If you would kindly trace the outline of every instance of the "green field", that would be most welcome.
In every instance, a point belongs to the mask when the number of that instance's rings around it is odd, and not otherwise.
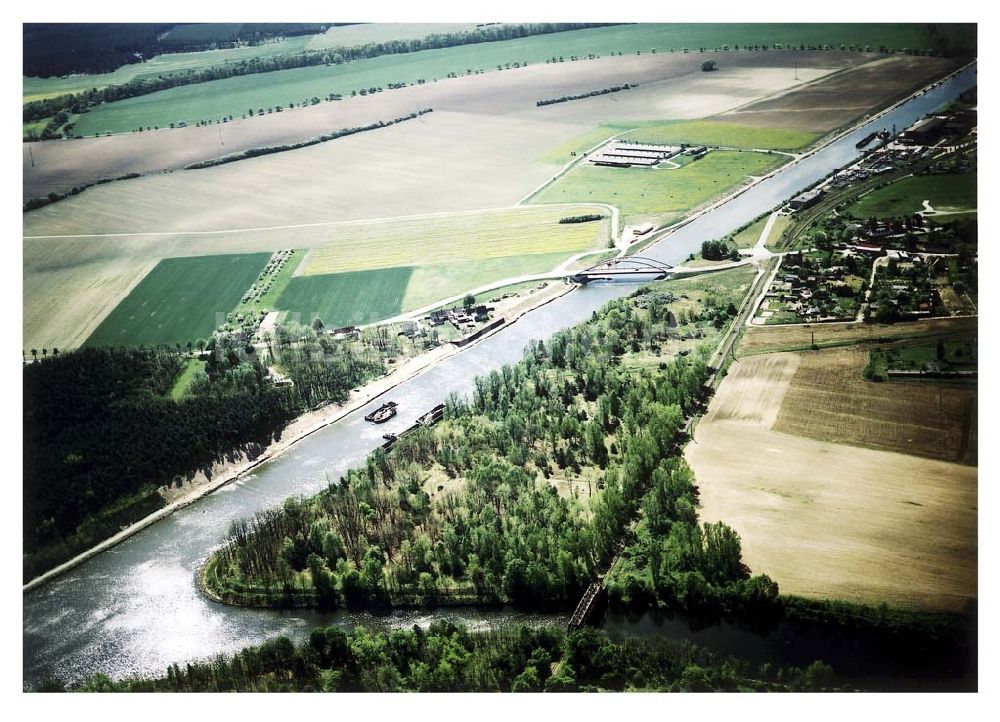
[[[661,224],[676,220],[695,207],[720,195],[744,181],[750,175],[763,175],[788,157],[761,153],[731,151],[712,151],[705,157],[679,169],[613,168],[579,164],[531,199],[532,203],[600,202],[619,206],[624,224],[647,220]]]
[[[352,90],[370,87],[385,87],[391,82],[411,83],[421,78],[430,83],[451,73],[463,74],[468,70],[492,70],[499,64],[516,62],[541,63],[547,58],[625,53],[705,48],[764,43],[788,46],[801,44],[858,46],[919,47],[926,45],[922,25],[832,24],[771,24],[749,25],[721,24],[673,25],[639,24],[574,31],[361,60],[341,65],[310,67],[239,77],[174,88],[99,106],[80,118],[75,131],[81,134],[128,132],[139,126],[168,127],[171,122],[191,123],[231,115],[239,117],[250,108],[265,108],[332,93],[349,95]],[[50,89],[31,88],[34,95]]]
[[[740,230],[732,236],[732,242],[736,247],[741,249],[755,246],[771,214],[767,214],[748,226]],[[768,248],[773,248],[784,230],[791,222],[791,217],[786,215],[779,215],[772,226],[769,236],[765,243]]]
[[[734,123],[699,120],[644,124],[620,137],[624,140],[675,145],[681,144],[723,146],[752,149],[796,150],[807,146],[819,138],[821,134],[800,131],[739,125]]]
[[[126,65],[110,73],[96,74],[78,74],[69,76],[45,78],[23,77],[23,102],[121,84],[131,81],[192,71],[232,62],[284,54],[292,55],[304,51],[356,46],[396,39],[419,39],[435,33],[453,33],[474,29],[475,25],[471,23],[380,23],[332,27],[326,33],[290,37],[257,45],[196,52],[163,54],[141,63]]]
[[[740,249],[754,246],[758,240],[763,229],[767,222],[769,215],[765,216],[739,231],[732,236],[733,243]]]
[[[153,79],[159,76],[204,69],[213,66],[247,59],[300,52],[308,45],[311,36],[296,36],[279,41],[253,46],[185,53],[171,53],[157,56],[145,62],[122,66],[111,73],[93,74],[79,74],[61,77],[40,78],[23,77],[23,103],[69,93],[76,93],[112,85],[120,85],[134,80]]]
[[[605,123],[550,150],[538,158],[539,162],[565,164],[575,159],[572,153],[583,154],[613,136],[630,141],[666,144],[717,145],[750,149],[755,148],[789,151],[804,148],[819,138],[820,134],[798,131],[738,125],[733,123],[697,120],[687,121]],[[688,156],[678,156],[674,161],[684,164]]]
[[[440,299],[457,295],[469,290],[508,278],[549,272],[568,257],[563,253],[531,254],[492,259],[449,263],[416,267],[407,287],[402,306],[402,311],[408,311],[428,305]]]
[[[579,136],[573,138],[549,150],[537,159],[539,162],[563,165],[574,160],[573,153],[580,154],[585,153],[623,130],[633,127],[635,124],[620,127],[607,124],[603,124]]]
[[[226,314],[234,308],[270,257],[269,253],[241,254],[163,259],[102,322],[86,341],[84,346],[143,346],[181,344],[210,336],[216,326],[216,313]]]
[[[276,303],[278,310],[299,314],[301,323],[307,323],[317,316],[329,327],[366,324],[396,315],[401,311],[404,294],[413,272],[412,267],[396,267],[362,271],[293,277]]]
[[[856,218],[887,217],[911,214],[923,209],[922,200],[928,200],[934,209],[940,211],[959,211],[977,209],[976,174],[955,174],[951,175],[935,175],[909,176],[865,195],[848,208],[848,213]]]
[[[944,367],[961,368],[967,370],[976,370],[978,358],[977,337],[976,333],[968,333],[965,338],[940,342],[901,346],[885,350],[884,352],[888,368],[903,370],[921,370],[936,365]],[[940,343],[943,356],[939,355],[938,343]]]
[[[315,274],[293,277],[271,308],[285,312],[298,313],[301,322],[306,323],[318,315],[327,326],[357,325],[370,323],[432,304],[442,299],[462,294],[466,291],[508,278],[550,271],[567,257],[565,253],[549,253],[474,260],[419,266],[402,266],[336,273]]]

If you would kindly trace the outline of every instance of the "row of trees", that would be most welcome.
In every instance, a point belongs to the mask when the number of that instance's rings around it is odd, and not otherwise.
[[[23,107],[23,122],[31,122],[50,117],[62,110],[76,115],[100,104],[148,94],[171,88],[233,77],[305,67],[337,65],[357,60],[395,54],[411,53],[431,49],[498,41],[600,26],[606,24],[566,23],[525,23],[482,27],[470,32],[435,34],[421,39],[393,40],[356,46],[250,58],[207,67],[134,80],[121,84],[25,103]]]
[[[64,192],[51,192],[44,196],[37,197],[30,199],[24,203],[23,208],[25,212],[36,209],[78,194],[91,187],[116,181],[132,179],[140,177],[140,174],[134,172],[111,178],[103,178],[91,183],[76,186],[69,190]]]
[[[562,96],[556,98],[539,100],[535,102],[538,107],[597,96],[614,93],[638,87],[638,84],[631,84],[625,83],[624,85],[611,87],[578,94]]]
[[[46,77],[76,73],[107,73],[125,65],[139,63],[163,53],[191,52],[260,44],[276,38],[323,33],[330,24],[284,23],[217,23],[195,24],[133,23],[26,23],[23,28],[23,75],[33,77]]]
[[[115,681],[98,674],[79,687],[80,691],[203,692],[339,691],[344,692],[520,692],[675,691],[785,691],[830,689],[838,682],[828,666],[818,662],[805,668],[760,666],[730,657],[724,658],[694,646],[661,638],[612,640],[606,633],[591,628],[568,633],[553,627],[531,628],[523,625],[475,634],[462,625],[439,621],[424,630],[417,626],[388,632],[356,627],[348,633],[335,626],[313,630],[307,641],[297,645],[284,636],[213,661],[170,666],[164,677]],[[44,691],[62,690],[61,684],[45,685]]]
[[[201,169],[250,158],[297,149],[318,144],[339,138],[380,128],[387,127],[410,120],[415,119],[424,114],[432,112],[432,108],[427,108],[387,121],[379,121],[363,126],[344,128],[303,141],[282,145],[252,148],[236,153],[217,158],[190,164],[184,169]]]

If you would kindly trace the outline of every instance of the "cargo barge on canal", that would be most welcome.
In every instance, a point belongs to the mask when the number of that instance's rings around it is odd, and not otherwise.
[[[396,402],[389,401],[384,404],[364,417],[365,420],[373,423],[380,424],[385,422],[394,417],[397,413],[397,406]]]

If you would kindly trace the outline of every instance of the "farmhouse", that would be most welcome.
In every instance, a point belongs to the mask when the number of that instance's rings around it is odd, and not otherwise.
[[[417,335],[422,332],[422,327],[419,321],[415,320],[404,320],[400,322],[400,333],[408,337],[412,337]]]

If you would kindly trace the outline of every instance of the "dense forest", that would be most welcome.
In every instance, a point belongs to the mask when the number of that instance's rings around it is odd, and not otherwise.
[[[23,27],[23,75],[31,77],[47,77],[80,73],[108,73],[124,65],[138,63],[164,53],[181,53],[258,44],[274,38],[323,33],[332,24],[280,23],[218,23],[196,24],[144,23],[26,23]]]
[[[477,379],[471,399],[448,398],[445,423],[402,438],[388,453],[377,449],[366,462],[313,498],[287,500],[284,506],[234,525],[230,541],[211,559],[202,576],[209,593],[232,603],[271,606],[358,606],[468,602],[509,603],[532,608],[571,608],[595,575],[608,566],[649,485],[692,486],[678,454],[687,417],[704,405],[710,344],[698,341],[724,324],[741,288],[734,287],[685,312],[672,313],[673,292],[648,289],[609,305],[590,322],[530,346],[521,362]],[[744,580],[737,544],[705,554],[704,564],[722,567],[727,581]],[[663,510],[694,520],[694,505],[689,501]],[[712,526],[704,530],[710,547],[716,533],[732,536],[732,531]],[[573,490],[560,495],[555,486],[560,482]]]
[[[306,642],[296,645],[284,636],[209,662],[170,666],[163,678],[114,681],[100,674],[77,687],[74,691],[107,692],[275,692],[279,691],[372,692],[502,692],[693,691],[809,691],[841,689],[842,682],[828,665],[818,661],[802,667],[777,667],[766,663],[759,666],[731,657],[723,657],[684,642],[661,638],[612,640],[602,631],[588,628],[568,633],[559,628],[519,626],[479,633],[449,622],[435,622],[426,630],[416,627],[385,632],[358,627],[347,633],[335,626],[313,630]],[[43,691],[61,691],[63,686],[52,682]]]
[[[350,389],[385,371],[381,356],[372,349],[359,348],[299,329],[296,334],[281,334],[272,351],[295,386],[276,387],[253,350],[227,334],[208,341],[205,371],[179,401],[168,395],[188,356],[179,349],[88,349],[46,357],[24,366],[24,574],[27,579],[69,558],[164,504],[157,490],[160,485],[181,485],[199,471],[235,452],[253,456],[269,443],[294,416],[322,402],[345,400]]]
[[[74,114],[84,112],[99,104],[148,94],[174,87],[239,76],[320,65],[336,65],[361,59],[463,45],[498,41],[600,26],[605,24],[569,23],[527,23],[505,25],[485,26],[469,32],[434,34],[422,39],[396,40],[360,45],[246,59],[185,72],[135,80],[122,84],[25,103],[23,107],[23,122],[31,122],[51,117],[61,111]]]

